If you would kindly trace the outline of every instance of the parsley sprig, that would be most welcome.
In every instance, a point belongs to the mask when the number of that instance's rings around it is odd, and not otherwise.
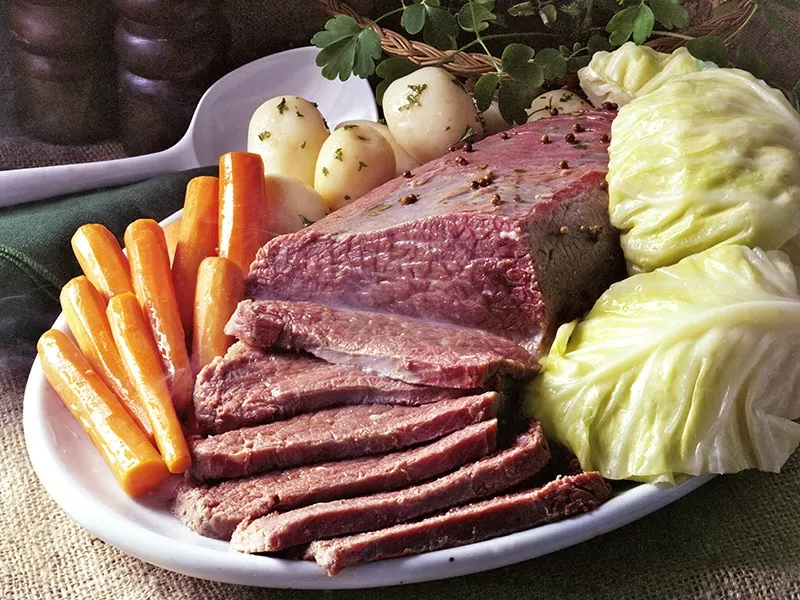
[[[560,79],[586,65],[595,52],[619,46],[629,41],[641,44],[654,37],[669,36],[680,38],[695,57],[725,66],[735,64],[767,79],[763,58],[751,50],[743,50],[731,58],[722,39],[711,36],[693,38],[674,31],[688,26],[689,15],[679,0],[533,0],[516,3],[503,13],[492,0],[400,0],[400,7],[374,20],[379,21],[392,15],[400,14],[400,25],[407,35],[420,37],[428,44],[447,53],[444,62],[461,52],[477,47],[490,56],[494,70],[475,81],[474,95],[477,108],[483,112],[496,97],[502,117],[511,124],[523,123],[534,95],[545,83]],[[379,37],[373,30],[361,27],[352,17],[340,15],[328,20],[323,31],[312,37],[312,43],[321,49],[316,60],[326,78],[347,80],[351,75],[366,78],[376,74],[381,80],[376,89],[378,102],[391,82],[420,68],[408,59],[397,57],[383,57]],[[760,0],[764,5],[756,4],[742,28],[760,11],[766,23],[776,35],[786,35],[790,28],[770,6],[800,10],[800,0]],[[509,19],[538,18],[544,26],[544,31],[509,31]],[[565,41],[555,46],[534,47],[525,43],[526,39]],[[493,57],[488,45],[506,42],[499,59]],[[741,0],[728,0],[717,9],[717,14],[736,5]],[[787,90],[788,98],[796,102],[800,89]],[[597,24],[597,14],[612,15],[603,23]]]

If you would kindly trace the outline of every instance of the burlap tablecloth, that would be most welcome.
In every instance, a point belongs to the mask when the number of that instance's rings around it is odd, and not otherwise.
[[[792,457],[779,475],[752,472],[717,478],[689,496],[633,524],[580,545],[541,558],[494,571],[443,581],[377,590],[334,592],[310,592],[248,588],[194,579],[157,568],[130,557],[94,537],[68,519],[44,491],[33,472],[26,453],[22,429],[22,397],[31,359],[0,350],[0,598],[17,600],[62,599],[189,600],[197,597],[230,600],[310,598],[383,598],[432,597],[486,600],[514,598],[639,600],[689,598],[718,599],[800,599],[800,452]],[[52,147],[25,139],[10,121],[10,91],[3,53],[7,40],[0,35],[0,168],[108,158],[122,153],[114,142],[76,149]],[[749,30],[741,42],[760,47],[782,84],[793,84],[800,73],[800,62],[789,48],[796,49],[800,23],[795,19],[791,43],[770,38],[759,24]],[[246,37],[259,27],[251,5],[245,25],[237,25]],[[0,323],[19,316],[4,313],[4,295],[0,281]]]

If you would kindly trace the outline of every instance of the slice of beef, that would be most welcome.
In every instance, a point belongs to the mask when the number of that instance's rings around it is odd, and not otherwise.
[[[337,309],[310,302],[260,301],[246,300],[240,303],[226,328],[227,332],[255,346],[307,351],[329,362],[370,371],[409,383],[467,389],[484,387],[495,375],[504,374],[522,376],[535,374],[538,370],[536,359],[523,348],[510,340],[480,330],[426,323],[420,320],[396,315],[346,309]]]
[[[607,482],[595,471],[559,478],[539,488],[510,494],[455,508],[436,516],[375,531],[335,539],[311,542],[305,556],[313,559],[332,576],[340,572],[343,568],[374,561],[449,548],[473,543],[519,531],[593,510],[610,497],[611,489]]]
[[[230,539],[236,525],[244,519],[255,519],[276,510],[290,510],[315,503],[401,488],[450,471],[491,452],[496,448],[497,419],[490,419],[464,428],[433,442],[410,449],[376,456],[361,457],[272,472],[243,479],[225,481],[213,486],[198,485],[187,481],[179,489],[173,505],[173,511],[184,525],[202,535],[226,540]]]
[[[330,407],[357,404],[390,404],[414,406],[465,395],[463,390],[414,385],[394,380],[350,367],[334,365],[310,356],[291,353],[273,353],[241,343],[233,344],[224,357],[218,357],[199,373],[194,392],[194,404],[197,423],[205,432],[215,434],[247,426],[252,426]]]
[[[528,432],[518,436],[511,447],[462,467],[454,472],[428,482],[400,490],[318,504],[282,513],[275,513],[253,520],[246,520],[239,524],[231,539],[231,545],[234,550],[251,553],[272,552],[318,540],[387,527],[507,490],[533,476],[547,463],[550,457],[547,443],[540,424],[535,421]]]
[[[535,354],[549,341],[559,323],[581,315],[611,283],[626,274],[617,231],[610,225],[605,177],[608,162],[607,149],[613,113],[588,111],[578,115],[565,115],[539,120],[473,144],[471,152],[461,151],[448,154],[415,170],[412,177],[392,180],[304,230],[272,240],[258,254],[247,279],[248,296],[261,299],[310,300],[333,306],[388,312],[486,330],[524,344]],[[571,133],[574,144],[564,138]],[[547,134],[550,143],[540,141]]]
[[[236,478],[266,471],[358,456],[383,453],[433,440],[474,423],[495,417],[501,397],[495,391],[482,394],[438,402],[416,407],[380,405],[359,405],[328,409],[296,416],[288,420],[231,431],[206,438],[190,440],[189,445],[193,461],[189,472],[197,481]]]

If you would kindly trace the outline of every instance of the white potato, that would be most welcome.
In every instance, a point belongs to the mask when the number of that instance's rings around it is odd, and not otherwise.
[[[298,231],[309,224],[317,221],[324,217],[328,212],[327,206],[319,193],[296,178],[270,174],[265,176],[265,187],[268,210],[271,217],[270,223],[271,231],[276,235],[281,235]]]
[[[314,188],[320,194],[330,210],[335,210],[356,199],[395,176],[396,165],[394,152],[389,142],[373,128],[352,125],[335,130],[327,139],[320,150],[315,170]]]
[[[484,126],[484,134],[487,136],[505,131],[511,128],[511,125],[504,120],[500,112],[497,101],[493,101],[487,110],[481,113],[480,116]]]
[[[559,114],[583,110],[592,108],[590,104],[585,101],[579,96],[570,90],[562,89],[549,91],[544,93],[534,99],[528,111],[528,123],[541,118],[552,116],[552,109],[557,110]]]
[[[483,134],[483,127],[472,99],[470,95],[451,74],[438,67],[426,67],[399,79],[389,85],[383,96],[383,108],[388,127],[398,144],[412,157],[419,162],[423,163],[441,156],[470,129],[480,138]]]
[[[325,121],[315,104],[299,97],[286,95],[275,97],[263,103],[253,114],[249,124],[247,150],[260,155],[263,160],[266,174],[271,174],[295,177],[310,186],[314,183],[314,170],[318,153],[329,133]]]
[[[347,121],[337,125],[336,130],[345,126],[355,125],[372,128],[383,136],[391,145],[395,154],[396,168],[395,174],[400,175],[407,171],[411,171],[421,164],[414,159],[397,143],[386,124],[364,120]]]

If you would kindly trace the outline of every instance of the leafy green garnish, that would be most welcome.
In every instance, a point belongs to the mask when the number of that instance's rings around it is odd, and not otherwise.
[[[463,5],[457,15],[457,22],[462,29],[469,32],[479,32],[487,29],[492,22],[496,21],[497,17],[493,12],[494,6],[494,0],[473,0]]]
[[[413,72],[419,69],[420,67],[406,58],[402,57],[390,57],[380,63],[376,70],[376,74],[383,79],[376,87],[376,99],[379,104],[382,104],[383,95],[388,87],[392,82]]]
[[[649,5],[654,15],[655,21],[668,30],[685,27],[689,21],[689,16],[687,11],[679,4],[677,0],[649,0]]]
[[[724,42],[721,38],[714,36],[703,36],[687,41],[686,46],[687,50],[696,58],[700,60],[713,62],[719,66],[726,66],[729,62],[728,52]]]
[[[632,38],[636,44],[642,44],[651,36],[655,21],[654,13],[650,7],[643,2],[637,5],[628,7],[615,14],[607,24],[606,31],[610,34],[609,39],[610,43],[615,46],[620,46]]]
[[[413,4],[407,5],[402,15],[401,25],[409,34],[414,35],[422,32],[424,41],[434,47],[441,50],[456,49],[456,39],[459,29],[455,16],[448,10],[440,6],[439,0],[414,0]]]
[[[323,76],[329,79],[337,79],[346,80],[353,74],[366,79],[375,72],[375,61],[381,57],[381,44],[379,35],[370,29],[362,29],[353,18],[345,15],[339,15],[327,21],[325,30],[314,35],[311,41],[317,47],[321,49],[316,58],[316,64],[321,67]]]

